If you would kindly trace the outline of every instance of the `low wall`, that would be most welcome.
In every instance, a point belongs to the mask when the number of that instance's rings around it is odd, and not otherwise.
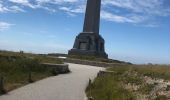
[[[110,67],[120,65],[118,66],[123,65],[127,65],[125,64],[111,63],[106,63],[102,62],[90,61],[86,60],[74,59],[68,58],[63,60],[65,61],[63,62],[72,63],[86,65],[96,66],[101,67]]]
[[[59,74],[66,73],[70,72],[69,67],[69,65],[67,64],[57,64],[45,63],[40,64],[43,65],[45,67],[50,67],[54,69],[54,71],[58,72]]]

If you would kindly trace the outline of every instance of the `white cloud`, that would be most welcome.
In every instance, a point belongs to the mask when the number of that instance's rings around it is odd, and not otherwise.
[[[26,11],[18,6],[11,6],[10,9],[11,12],[24,12]]]
[[[15,12],[13,13],[21,12],[25,12],[25,10],[18,6],[17,6],[3,7],[0,3],[0,13]]]
[[[114,7],[123,8],[131,12],[136,13],[143,13],[148,14],[161,16],[165,16],[169,15],[169,10],[167,9],[170,9],[170,8],[165,8],[164,5],[164,1],[166,0],[104,0],[103,3],[104,5],[108,5]]]
[[[24,4],[28,4],[30,2],[27,0],[8,0],[15,3]]]
[[[20,7],[15,5],[10,6],[6,6],[2,4],[4,3],[1,1],[0,2],[0,13],[14,12],[25,12],[25,10]]]
[[[102,5],[103,3],[103,8],[105,11],[101,16],[102,18],[106,20],[111,21],[122,23],[133,23],[131,24],[136,25],[138,24],[142,26],[149,27],[158,27],[161,22],[160,22],[158,18],[161,17],[169,17],[170,15],[170,7],[165,6],[165,0],[103,0]]]
[[[61,7],[59,8],[60,10],[72,13],[84,13],[85,9],[85,6],[79,6],[76,8],[65,7]]]
[[[5,22],[0,22],[0,31],[3,31],[8,29],[14,24],[12,24]]]
[[[165,17],[170,16],[170,7],[165,6],[165,0],[102,0],[102,9],[101,18],[105,20],[114,22],[123,23],[142,24],[149,23],[148,27],[149,26],[155,26],[158,21],[156,18],[157,17]],[[34,9],[41,9],[49,11],[53,13],[55,13],[59,11],[62,11],[72,16],[73,16],[79,13],[84,13],[85,9],[86,0],[6,0],[0,0],[0,13],[5,12],[25,12],[25,9],[23,8],[28,7]],[[11,5],[3,4],[3,1],[4,1],[10,4]],[[153,22],[154,24],[154,25],[152,24]]]
[[[74,15],[74,13],[84,13],[84,10],[85,6],[83,2],[85,1],[83,0],[36,0],[37,4],[37,5],[41,6],[42,9],[47,8],[49,8],[45,10],[51,9],[50,10],[52,9],[56,11],[55,12],[58,10],[60,10],[64,11],[68,14],[70,15]],[[48,5],[56,5],[52,7],[51,7]]]
[[[126,22],[133,22],[131,20],[125,17],[116,15],[113,14],[105,11],[102,11],[101,18],[105,19],[105,20],[119,22],[121,23]]]
[[[35,0],[39,3],[48,3],[57,4],[68,3],[72,3],[79,2],[79,0]]]
[[[0,13],[3,13],[9,11],[9,9],[8,8],[3,6],[0,1]]]
[[[14,3],[19,4],[30,7],[31,8],[36,8],[34,5],[29,2],[29,0],[9,0],[9,1]]]
[[[101,18],[107,20],[107,21],[111,21],[121,23],[139,23],[143,21],[144,20],[146,19],[141,16],[134,15],[132,16],[124,16],[116,15],[106,11],[102,11],[101,14]]]

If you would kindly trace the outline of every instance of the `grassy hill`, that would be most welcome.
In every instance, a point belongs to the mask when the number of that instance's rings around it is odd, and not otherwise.
[[[31,79],[34,81],[36,81],[52,75],[52,69],[47,67],[44,67],[40,64],[43,63],[50,63],[59,64],[63,63],[62,60],[56,58],[52,58],[44,55],[40,55],[28,53],[19,52],[1,51],[0,54],[0,77],[3,77],[4,79],[4,87],[6,91],[10,91],[14,89],[29,83],[30,72],[31,74]]]
[[[111,73],[106,73],[96,78],[94,82],[90,85],[87,87],[86,92],[88,96],[90,96],[94,97],[94,100],[170,100],[170,65],[126,65],[124,66],[117,66],[110,68],[109,68],[106,70],[113,72]]]

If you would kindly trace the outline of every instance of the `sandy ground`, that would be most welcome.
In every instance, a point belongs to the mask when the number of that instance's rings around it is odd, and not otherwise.
[[[73,64],[69,64],[69,67],[72,72],[68,74],[64,74],[48,78],[45,79],[25,86],[10,92],[8,94],[1,96],[0,95],[0,100],[85,100],[86,95],[85,94],[85,89],[88,83],[90,77],[92,80],[97,74],[99,70],[103,70],[103,68],[99,67],[90,66],[86,65]]]

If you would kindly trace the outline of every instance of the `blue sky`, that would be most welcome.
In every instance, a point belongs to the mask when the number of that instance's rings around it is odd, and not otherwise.
[[[27,52],[40,53],[50,53],[54,52],[67,53],[68,50],[72,48],[74,41],[75,37],[82,31],[85,8],[86,0],[0,0],[0,49],[7,50],[14,50],[16,51],[23,50]],[[100,33],[104,38],[106,43],[106,52],[108,53],[110,58],[127,61],[134,63],[149,63],[166,64],[170,64],[170,27],[170,0],[102,0],[101,18]]]

